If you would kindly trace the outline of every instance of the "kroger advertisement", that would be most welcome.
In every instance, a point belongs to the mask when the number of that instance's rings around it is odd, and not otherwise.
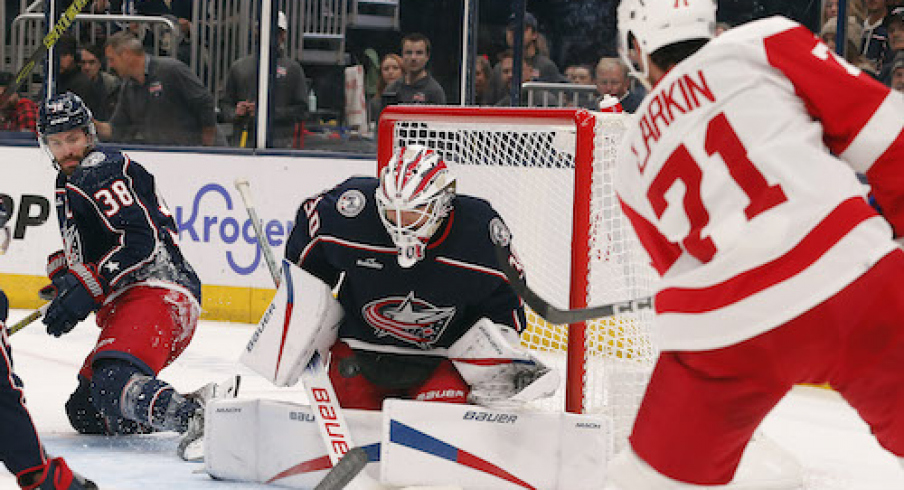
[[[147,168],[157,179],[158,189],[178,224],[180,243],[184,253],[204,283],[205,318],[255,322],[272,297],[274,287],[243,203],[233,184],[237,178],[248,179],[263,232],[277,258],[281,258],[286,239],[291,229],[297,208],[304,199],[333,186],[351,175],[374,175],[376,167],[373,159],[336,159],[321,157],[261,156],[167,152],[125,151],[127,155]],[[0,193],[11,199],[14,207],[10,223],[13,239],[6,256],[0,257],[0,285],[8,295],[14,308],[34,308],[41,304],[36,291],[46,283],[45,268],[47,255],[63,247],[51,198],[56,174],[48,158],[36,147],[0,147],[0,171],[3,177]]]

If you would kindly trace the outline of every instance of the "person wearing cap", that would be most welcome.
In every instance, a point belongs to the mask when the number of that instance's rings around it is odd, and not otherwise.
[[[539,45],[540,36],[536,16],[526,11],[523,20],[523,59],[531,68],[532,72],[530,77],[531,81],[544,82],[563,83],[568,81],[560,72],[557,66],[551,59],[541,52]],[[497,63],[494,69],[493,84],[495,97],[497,100],[505,96],[505,84],[502,75],[502,68],[501,63]],[[517,19],[512,14],[506,28],[506,41],[509,48],[514,48],[514,33],[517,26]],[[529,77],[522,76],[523,81]]]
[[[308,115],[308,88],[304,72],[299,62],[288,57],[285,49],[288,27],[288,19],[281,10],[278,14],[278,31],[279,53],[274,81],[275,85],[270,88],[274,100],[271,118],[272,146],[278,148],[288,148],[293,146],[296,124],[305,120]],[[223,122],[233,123],[233,146],[254,147],[253,127],[256,123],[256,103],[258,96],[258,51],[256,47],[253,53],[236,60],[230,68],[226,83],[219,101],[219,105]]]
[[[895,7],[886,18],[885,23],[888,35],[888,51],[885,56],[885,62],[877,78],[886,85],[891,86],[892,82],[894,67],[896,63],[904,53],[904,7]]]

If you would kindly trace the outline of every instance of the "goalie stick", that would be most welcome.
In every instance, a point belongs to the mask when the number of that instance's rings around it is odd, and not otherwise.
[[[60,18],[48,33],[42,40],[39,46],[17,73],[13,82],[7,86],[0,97],[0,106],[2,106],[11,95],[17,91],[34,68],[38,61],[43,58],[44,54],[55,45],[63,33],[65,33],[73,22],[76,17],[92,0],[74,0],[72,4],[64,11]]]
[[[379,483],[361,472],[368,462],[366,453],[362,462],[361,451],[354,447],[343,449],[343,443],[352,444],[350,433],[330,380],[324,368],[322,358],[316,352],[301,374],[301,382],[304,387],[333,467],[316,488],[320,490],[339,490],[346,487],[357,490],[384,488]],[[256,235],[256,239],[264,257],[274,283],[278,288],[280,280],[280,270],[276,262],[269,244],[264,237],[262,226],[252,201],[249,182],[245,179],[236,179],[234,185],[240,194]],[[347,459],[346,464],[341,463]],[[329,422],[325,417],[330,417]]]
[[[624,313],[636,312],[640,310],[653,308],[653,297],[645,297],[591,307],[571,309],[561,309],[552,305],[541,297],[527,285],[526,281],[518,271],[509,263],[509,249],[496,244],[496,254],[499,265],[515,292],[541,317],[553,324],[566,324],[577,323],[596,318],[612,316]]]

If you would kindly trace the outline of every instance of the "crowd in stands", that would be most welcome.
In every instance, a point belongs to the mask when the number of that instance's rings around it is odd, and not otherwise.
[[[257,54],[238,58],[228,70],[222,91],[216,97],[187,66],[192,14],[192,0],[95,0],[88,8],[95,13],[169,16],[182,31],[161,54],[158,41],[148,41],[153,34],[135,23],[79,31],[79,37],[63,36],[56,45],[59,56],[58,92],[71,91],[81,96],[93,112],[103,141],[152,144],[256,146],[253,129],[257,124]],[[571,61],[562,72],[552,60],[537,18],[528,12],[524,14],[521,83],[538,82],[541,87],[527,98],[522,91],[519,104],[538,106],[575,106],[598,110],[604,97],[615,97],[626,112],[633,112],[643,99],[646,90],[629,75],[629,69],[619,57]],[[904,92],[904,0],[851,0],[847,1],[846,45],[842,54],[847,61],[892,88]],[[417,32],[405,34],[396,52],[382,53],[378,66],[368,91],[367,111],[370,122],[375,123],[384,107],[393,104],[446,104],[448,95],[430,72],[431,40]],[[300,148],[303,144],[305,121],[310,121],[309,84],[299,60],[288,57],[285,47],[289,24],[281,11],[277,23],[280,48],[272,91],[275,109],[270,115],[271,148]],[[474,104],[488,106],[514,106],[511,84],[517,23],[512,17],[505,27],[506,50],[494,56],[479,55],[475,65]],[[0,104],[0,131],[34,131],[35,103],[20,92]],[[818,36],[834,51],[836,47],[838,0],[823,0]],[[13,74],[1,72],[0,89],[11,83]],[[731,25],[718,23],[718,34],[730,29]],[[560,84],[565,89],[553,90],[545,84]]]

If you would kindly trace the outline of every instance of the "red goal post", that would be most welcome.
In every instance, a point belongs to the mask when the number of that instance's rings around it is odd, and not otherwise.
[[[578,308],[648,295],[653,274],[617,202],[612,184],[618,146],[625,127],[626,115],[594,113],[582,109],[514,108],[441,106],[389,106],[383,111],[378,128],[378,164],[381,169],[398,146],[421,143],[439,152],[458,178],[458,192],[488,199],[513,231],[513,246],[524,264],[529,285],[558,307]],[[566,372],[565,392],[544,408],[579,413],[604,413],[612,416],[616,433],[628,430],[657,352],[650,334],[651,312],[641,312],[565,326],[550,325],[529,311],[529,325],[521,340],[526,347],[545,353]]]

